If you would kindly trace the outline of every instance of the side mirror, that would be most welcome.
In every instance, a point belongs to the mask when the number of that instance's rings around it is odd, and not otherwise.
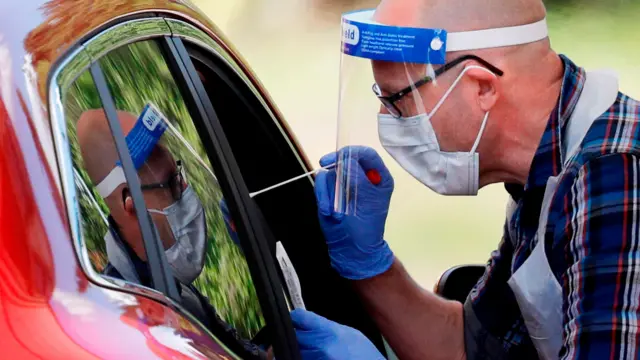
[[[434,287],[434,292],[443,297],[450,300],[455,300],[464,303],[468,295],[475,285],[485,272],[485,266],[481,265],[460,265],[451,268],[444,272]]]

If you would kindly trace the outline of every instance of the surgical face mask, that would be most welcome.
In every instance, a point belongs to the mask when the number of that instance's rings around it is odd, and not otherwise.
[[[194,281],[203,269],[208,240],[207,233],[204,209],[199,199],[191,187],[187,187],[183,193],[180,200],[167,207],[162,210],[148,209],[149,212],[159,214],[166,216],[175,240],[175,244],[165,251],[168,262],[172,268],[176,278],[184,284],[189,284]]]
[[[479,155],[476,151],[490,113],[486,113],[474,144],[469,152],[446,152],[441,150],[434,130],[430,121],[441,106],[467,71],[474,68],[483,70],[495,75],[485,68],[473,65],[465,68],[429,114],[426,113],[407,118],[396,118],[388,114],[378,114],[378,126],[380,141],[385,149],[400,165],[404,169],[426,186],[439,194],[448,195],[476,195],[479,187]]]

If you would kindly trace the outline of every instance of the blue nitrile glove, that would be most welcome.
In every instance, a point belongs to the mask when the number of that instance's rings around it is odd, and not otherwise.
[[[224,197],[220,202],[220,208],[222,212],[224,222],[227,230],[233,242],[242,250],[238,236],[236,231],[235,224],[231,218],[230,213],[226,204]]]
[[[357,172],[356,176],[352,176],[350,185],[354,191],[357,185],[357,197],[354,204],[349,205],[353,210],[350,215],[335,213],[333,208],[335,196],[336,168],[316,174],[315,189],[318,205],[319,218],[328,246],[331,263],[341,276],[353,280],[360,280],[370,278],[387,271],[393,263],[394,255],[383,237],[390,201],[395,182],[379,155],[370,147],[352,146],[344,149],[350,150],[349,162],[352,170]],[[323,157],[319,164],[324,167],[336,162],[336,152]],[[380,181],[376,186],[367,178],[366,173],[372,169],[380,174]]]
[[[300,309],[296,309],[291,312],[292,321],[295,328],[300,350],[303,360],[383,360],[385,359],[369,339],[356,329],[342,325],[308,311]]]

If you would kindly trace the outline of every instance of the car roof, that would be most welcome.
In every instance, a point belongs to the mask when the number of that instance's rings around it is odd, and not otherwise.
[[[190,22],[220,41],[234,56],[239,57],[229,45],[217,27],[196,7],[187,0],[105,0],[101,1],[89,0],[21,0],[0,2],[0,12],[4,18],[0,23],[0,93],[9,116],[25,112],[33,134],[16,134],[18,139],[30,135],[34,135],[41,148],[43,160],[50,166],[54,174],[52,178],[60,188],[51,136],[51,127],[47,113],[48,103],[47,87],[57,64],[82,43],[102,30],[118,22],[137,17],[162,16],[176,17]]]
[[[0,12],[8,18],[0,22],[0,43],[6,47],[12,63],[12,72],[16,74],[22,72],[21,67],[26,63],[31,63],[36,71],[39,94],[44,100],[47,77],[51,68],[59,58],[84,38],[113,22],[126,16],[131,16],[136,14],[153,12],[176,15],[193,21],[219,37],[221,33],[207,17],[188,1],[168,0],[106,0],[102,1],[88,0],[21,0],[19,1],[8,1],[0,3]]]

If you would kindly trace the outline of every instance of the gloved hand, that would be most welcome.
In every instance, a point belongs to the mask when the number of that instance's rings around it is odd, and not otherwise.
[[[383,237],[386,219],[394,186],[393,178],[380,157],[371,147],[351,146],[340,151],[348,157],[342,159],[348,161],[352,174],[349,185],[353,193],[358,195],[350,200],[352,203],[348,205],[352,211],[347,215],[334,212],[336,168],[318,173],[315,180],[315,191],[318,204],[319,218],[328,246],[331,263],[341,276],[354,280],[371,278],[388,270],[393,263],[394,255]],[[373,169],[380,173],[380,182],[374,186],[365,174]],[[324,167],[336,162],[336,152],[323,157],[319,164]]]
[[[308,311],[300,309],[295,309],[291,314],[303,360],[385,360],[383,356],[371,342],[360,331],[334,322]]]

